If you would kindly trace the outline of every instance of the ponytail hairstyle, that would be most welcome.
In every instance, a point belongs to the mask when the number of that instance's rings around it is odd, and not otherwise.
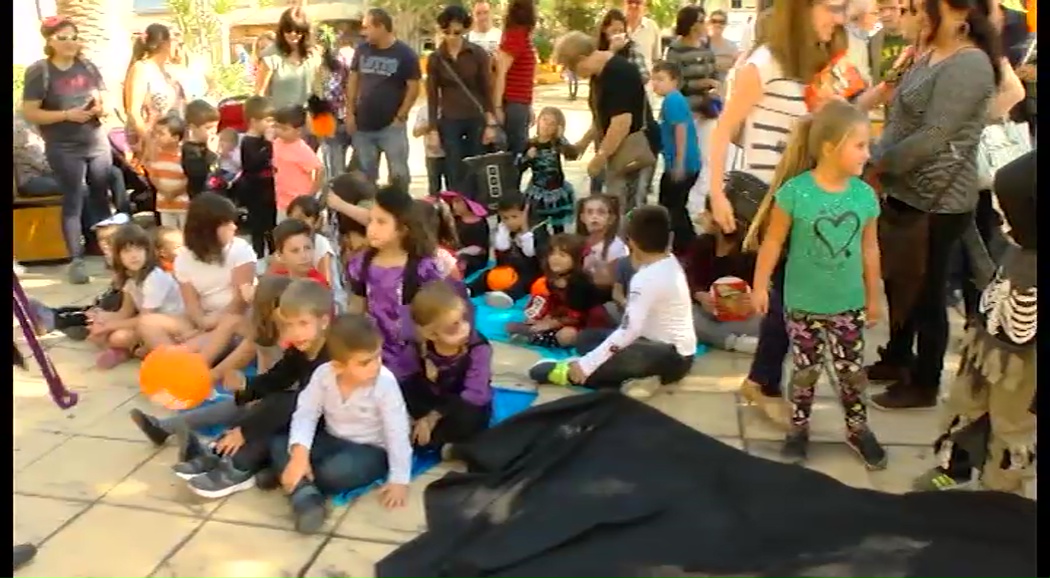
[[[831,144],[837,149],[857,125],[869,122],[865,113],[844,100],[832,99],[814,113],[801,118],[797,123],[791,134],[788,144],[778,164],[768,191],[760,204],[744,239],[743,249],[747,251],[756,251],[761,243],[761,237],[767,225],[776,193],[786,182],[816,166],[826,145]]]
[[[999,31],[990,18],[989,0],[943,0],[952,10],[966,11],[965,21],[959,27],[958,33],[964,35],[988,56],[993,70],[995,86],[999,86],[1002,78],[1002,46]],[[929,22],[929,26],[924,44],[928,47],[934,40],[944,22],[944,16],[941,12],[940,0],[924,0],[924,10]]]
[[[415,203],[421,214],[421,218],[427,232],[433,239],[436,245],[453,251],[461,249],[453,216],[449,207],[444,201],[439,198],[433,199],[416,199]]]
[[[151,23],[143,32],[135,34],[133,38],[132,55],[128,65],[124,79],[124,110],[130,109],[131,89],[129,82],[132,70],[136,63],[152,56],[170,44],[172,37],[171,31],[166,25],[158,23]]]

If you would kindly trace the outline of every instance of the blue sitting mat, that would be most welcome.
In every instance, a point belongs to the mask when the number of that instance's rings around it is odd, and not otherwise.
[[[490,426],[495,425],[508,418],[529,408],[538,395],[537,391],[532,391],[516,389],[507,389],[494,386],[493,407]],[[435,450],[417,450],[413,456],[411,477],[414,479],[440,463],[441,459],[439,452]],[[344,492],[332,497],[332,503],[337,506],[343,506],[360,496],[381,485],[386,481],[385,477],[370,484]]]
[[[199,407],[204,407],[233,396],[228,392],[222,387],[221,383],[216,383],[211,397],[201,403]],[[194,431],[202,436],[209,438],[218,438],[227,429],[226,425],[201,428]],[[252,361],[249,365],[242,369],[246,378],[254,377],[257,373],[257,366],[256,361]]]

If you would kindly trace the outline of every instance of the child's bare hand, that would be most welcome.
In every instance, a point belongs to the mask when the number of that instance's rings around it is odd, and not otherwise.
[[[223,388],[229,392],[234,392],[243,390],[246,385],[246,379],[243,373],[239,371],[230,371],[223,376],[222,383]]]
[[[769,295],[768,290],[753,290],[751,294],[751,304],[756,314],[764,316],[769,312]]]
[[[303,479],[309,480],[313,479],[312,471],[308,456],[300,457],[293,457],[284,470],[281,475],[281,484],[284,490],[290,495]]]
[[[218,454],[225,456],[233,456],[239,449],[245,445],[245,439],[240,428],[239,427],[229,430],[216,444],[215,449]]]
[[[877,299],[869,299],[866,304],[864,314],[866,327],[870,328],[874,326],[879,322],[881,315],[881,309]]]
[[[389,509],[402,507],[406,504],[409,490],[408,485],[387,483],[379,489],[379,498],[382,505]]]

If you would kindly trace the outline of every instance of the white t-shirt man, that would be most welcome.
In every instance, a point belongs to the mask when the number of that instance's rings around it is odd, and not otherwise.
[[[695,354],[697,343],[693,322],[692,302],[686,276],[677,258],[671,254],[660,260],[641,267],[631,279],[627,303],[621,324],[603,343],[578,361],[579,367],[588,377],[618,351],[624,349],[640,338],[673,346],[680,356],[689,357]]]
[[[467,40],[483,48],[491,55],[495,53],[499,46],[502,35],[502,30],[493,27],[488,30],[483,32],[475,30],[468,31]]]
[[[659,25],[652,19],[643,16],[640,20],[638,26],[632,29],[629,25],[627,29],[627,35],[634,43],[638,50],[645,58],[647,67],[650,71],[654,64],[658,61],[662,59],[662,43],[661,39],[662,35]]]
[[[257,257],[249,242],[237,236],[223,250],[222,263],[206,263],[201,261],[186,247],[181,248],[177,254],[173,264],[175,279],[180,283],[190,284],[198,293],[201,307],[205,315],[216,313],[223,310],[229,305],[238,289],[233,286],[232,271],[242,265],[256,263]]]

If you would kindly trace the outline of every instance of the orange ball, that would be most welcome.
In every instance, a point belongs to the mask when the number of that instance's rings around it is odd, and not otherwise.
[[[156,349],[148,354],[143,361],[140,370],[140,386],[142,393],[154,403],[173,410],[184,410],[198,406],[211,396],[213,388],[208,365],[203,357],[182,347],[169,346]]]
[[[539,277],[532,285],[530,289],[530,294],[534,296],[548,296],[549,294],[546,277]]]
[[[498,266],[489,271],[486,277],[486,283],[491,291],[505,291],[513,286],[517,282],[518,278],[517,272],[511,266]]]

